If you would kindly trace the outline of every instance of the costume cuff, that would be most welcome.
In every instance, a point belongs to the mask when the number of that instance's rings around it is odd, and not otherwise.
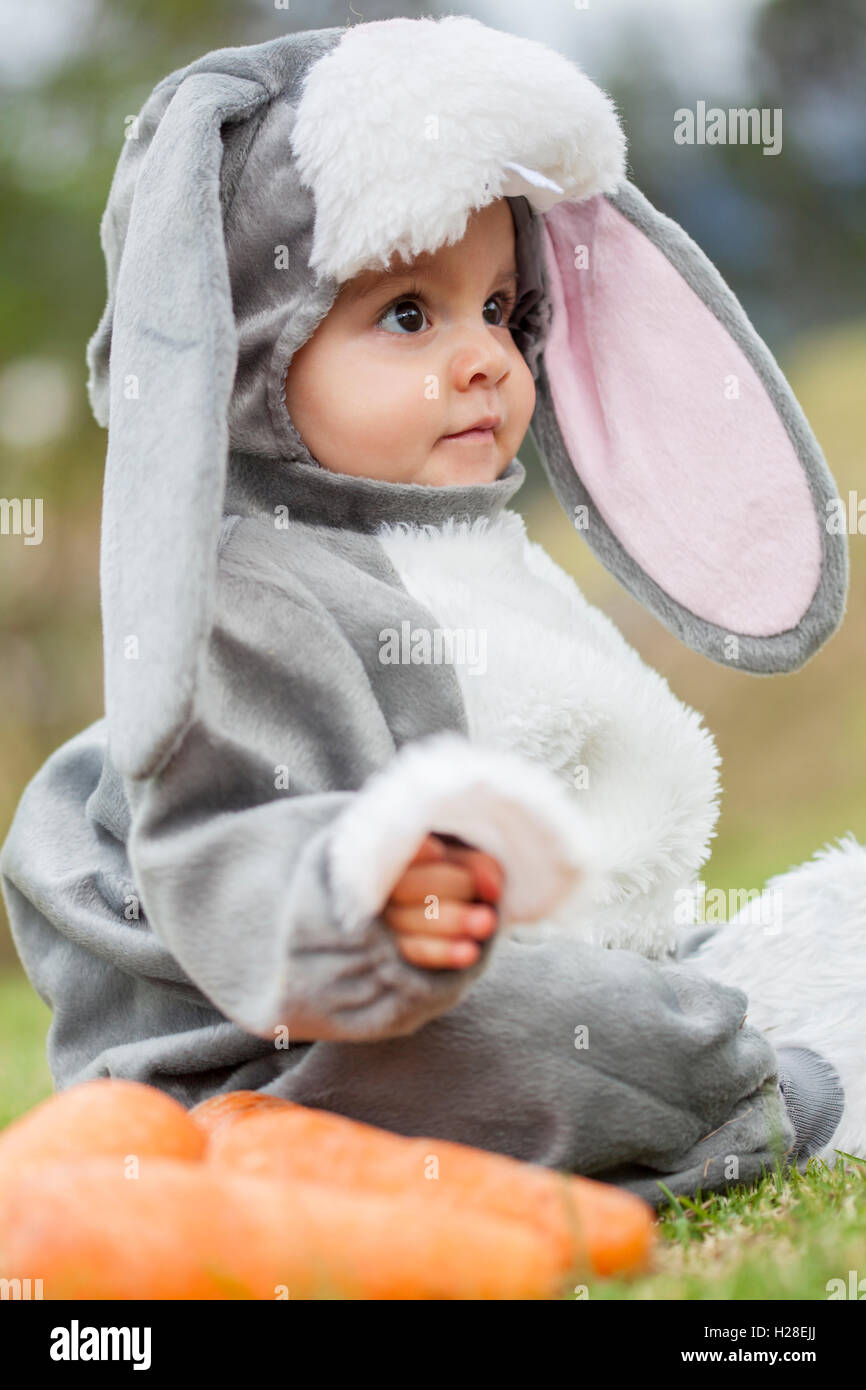
[[[392,889],[427,834],[438,832],[454,835],[497,858],[506,872],[499,907],[500,925],[542,919],[567,897],[578,907],[595,885],[598,859],[592,826],[563,783],[545,768],[517,754],[475,744],[450,730],[404,745],[387,767],[371,776],[333,826],[330,863],[335,904],[342,923],[348,927],[381,911]]]

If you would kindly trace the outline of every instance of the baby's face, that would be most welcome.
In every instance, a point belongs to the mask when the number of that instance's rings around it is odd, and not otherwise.
[[[506,200],[500,199],[473,213],[461,242],[418,257],[410,266],[393,258],[388,272],[368,271],[343,284],[331,310],[291,360],[285,391],[287,410],[308,449],[321,465],[333,471],[398,482],[437,485],[493,481],[504,471],[526,434],[535,405],[534,378],[507,328],[517,285],[513,220]],[[476,435],[452,438],[489,416],[494,426]]]

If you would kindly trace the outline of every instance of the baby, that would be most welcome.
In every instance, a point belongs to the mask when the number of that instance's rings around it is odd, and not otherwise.
[[[287,373],[285,397],[289,413],[312,455],[327,469],[393,481],[432,485],[493,481],[505,470],[526,435],[535,405],[535,385],[529,367],[509,332],[509,319],[516,297],[517,274],[513,218],[503,197],[471,215],[464,237],[457,243],[380,272],[366,272],[343,284],[335,303],[309,340],[295,353]],[[503,867],[491,856],[456,843],[456,837],[428,836],[392,891],[381,916],[398,934],[401,953],[414,964],[434,968],[474,964],[480,951],[472,938],[485,940],[497,929],[495,908],[472,903],[479,896],[492,905],[502,890]],[[438,910],[432,918],[427,903],[433,894]]]
[[[757,1178],[783,1150],[799,1159],[846,1138],[833,1028],[793,1019],[770,1037],[743,1015],[789,985],[757,933],[719,932],[713,971],[735,956],[725,984],[676,957],[675,899],[705,860],[718,811],[718,755],[710,734],[537,544],[507,504],[526,477],[517,452],[531,422],[557,500],[591,519],[587,538],[614,574],[693,646],[719,660],[718,635],[734,636],[744,670],[791,669],[840,615],[839,541],[817,550],[814,498],[830,486],[802,428],[797,453],[779,417],[797,408],[741,310],[686,236],[625,181],[625,144],[611,101],[559,54],[459,16],[294,33],[261,45],[210,52],[155,86],[121,155],[102,226],[110,295],[88,350],[90,403],[109,436],[103,504],[101,577],[106,714],[54,753],[24,792],[0,860],[15,944],[34,986],[54,1010],[47,1051],[56,1088],[98,1076],[125,1076],[161,1087],[187,1105],[225,1091],[256,1089],[396,1130],[451,1139],[622,1184],[650,1198]],[[482,680],[435,661],[383,662],[381,633],[467,623],[491,636]],[[825,937],[824,879],[803,896],[805,942]],[[792,520],[749,547],[755,495]],[[731,371],[746,388],[738,408],[718,388]],[[844,1053],[854,1126],[866,1110]],[[774,996],[763,1029],[784,1016]],[[746,978],[735,968],[752,943]]]

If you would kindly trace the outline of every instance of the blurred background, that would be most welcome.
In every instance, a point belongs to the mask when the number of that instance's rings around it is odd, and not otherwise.
[[[866,7],[859,0],[659,0],[556,0],[438,5],[244,0],[32,0],[24,7],[0,0],[0,497],[43,498],[44,539],[26,546],[21,535],[0,535],[0,841],[26,784],[53,749],[103,714],[98,565],[101,492],[106,436],[91,417],[86,395],[85,346],[103,310],[106,280],[98,227],[126,126],[159,79],[210,49],[264,41],[281,33],[401,16],[467,13],[499,29],[542,40],[577,62],[615,99],[630,142],[629,176],[657,208],[678,221],[714,261],[793,385],[843,496],[866,498]],[[850,534],[851,586],[844,627],[802,671],[769,679],[745,675],[696,657],[632,600],[579,540],[549,490],[529,440],[520,452],[530,475],[516,502],[530,530],[685,702],[701,712],[722,754],[723,808],[704,877],[709,887],[754,889],[849,831],[866,844],[866,535]],[[0,922],[0,1123],[51,1090],[43,1054],[49,1013],[22,975],[4,918]],[[709,106],[783,108],[783,151],[766,157],[758,145],[677,145],[673,112],[701,100]]]

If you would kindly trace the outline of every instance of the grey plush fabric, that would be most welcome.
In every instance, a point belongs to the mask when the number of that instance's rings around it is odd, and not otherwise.
[[[778,1087],[784,1103],[785,1111],[795,1131],[795,1139],[786,1157],[802,1169],[811,1156],[819,1152],[833,1138],[843,1114],[845,1103],[845,1091],[838,1073],[829,1060],[811,1048],[799,1046],[779,1046],[776,1051],[778,1066]],[[721,930],[719,925],[711,923],[698,926],[683,934],[675,958],[688,965],[691,959],[699,960],[697,954],[701,945]]]
[[[14,886],[37,897],[61,933],[82,939],[71,923],[89,898],[84,891],[69,896],[64,873],[52,890],[52,862],[82,836],[70,864],[91,862],[99,915],[118,912],[135,958],[146,939],[159,960],[159,973],[175,974],[171,956],[210,1002],[235,1023],[273,1043],[275,1028],[286,1022],[293,1038],[384,1036],[413,1029],[465,992],[473,973],[420,971],[403,960],[384,922],[342,920],[328,880],[329,835],[337,817],[372,773],[390,762],[400,745],[447,728],[467,732],[457,678],[451,664],[390,666],[379,661],[377,633],[397,621],[433,626],[435,620],[406,593],[371,530],[388,517],[495,516],[526,476],[517,459],[495,483],[433,488],[338,476],[288,459],[264,471],[255,459],[232,457],[212,631],[187,731],[157,776],[122,780],[107,748],[102,720],[48,762],[25,797],[0,862],[13,888],[10,916],[21,956],[40,989],[46,957],[17,923],[26,906],[14,898]],[[145,1005],[141,1027],[144,1054],[161,1047],[163,1027]],[[51,1063],[59,1086],[71,1080],[70,1059],[58,1052]],[[274,526],[274,509],[290,497],[292,524],[286,531]],[[109,992],[90,1020],[94,1037],[102,1037]],[[47,832],[54,785],[63,809],[59,826]],[[125,922],[125,897],[141,896],[143,914]],[[44,986],[62,1010],[66,977]],[[118,849],[102,831],[126,841],[130,864],[121,868]],[[92,1066],[112,1064],[90,1040]],[[108,875],[99,872],[100,844],[113,865]],[[77,820],[66,794],[70,776],[77,799]],[[190,1062],[208,1058],[191,1042]],[[288,771],[288,786],[276,787],[281,767]],[[99,749],[105,766],[94,779]],[[129,1036],[136,1023],[124,1008]]]
[[[609,951],[575,942],[524,944],[506,938],[492,946],[489,966],[461,1002],[406,1039],[357,1044],[320,1043],[293,1068],[261,1089],[403,1133],[440,1136],[621,1185],[657,1205],[667,1200],[659,1181],[676,1194],[714,1191],[753,1180],[785,1161],[795,1133],[778,1091],[774,1050],[760,1031],[741,1025],[747,997],[676,964],[660,965],[629,951]]]
[[[837,1072],[827,1059],[810,1049],[799,1047],[780,1047],[777,1054],[779,1061],[779,1084],[787,1110],[796,1130],[796,1141],[793,1155],[799,1163],[822,1149],[832,1137],[842,1117],[845,1100],[845,1093]]]

